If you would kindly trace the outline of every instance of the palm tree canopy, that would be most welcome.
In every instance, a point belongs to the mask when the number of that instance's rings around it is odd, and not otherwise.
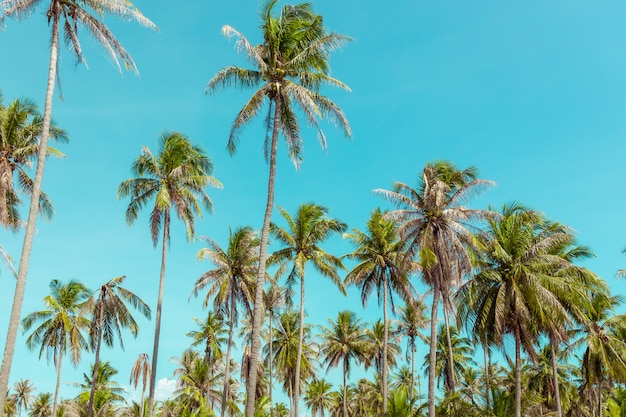
[[[137,218],[140,210],[154,197],[154,205],[150,218],[150,222],[153,244],[156,245],[165,215],[174,207],[178,216],[186,225],[188,240],[195,235],[195,215],[201,216],[201,206],[212,211],[212,201],[204,190],[208,186],[221,187],[221,183],[211,175],[213,168],[211,161],[201,148],[190,143],[187,137],[180,132],[166,132],[161,135],[159,150],[156,156],[145,146],[139,157],[133,162],[132,171],[137,177],[123,181],[118,188],[118,198],[130,196],[131,200],[126,211],[126,221],[130,226]]]
[[[339,312],[336,321],[328,319],[328,327],[321,327],[322,339],[323,341],[319,352],[328,370],[332,367],[336,367],[345,364],[344,370],[349,377],[351,366],[350,368],[351,361],[355,360],[360,363],[365,362],[368,354],[371,353],[371,347],[367,338],[365,325],[361,320],[357,318],[354,312],[348,310]]]

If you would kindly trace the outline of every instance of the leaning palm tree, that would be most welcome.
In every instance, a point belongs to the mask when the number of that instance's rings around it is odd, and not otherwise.
[[[137,72],[137,68],[131,56],[123,47],[102,20],[105,14],[109,14],[136,21],[145,26],[156,29],[156,26],[137,9],[130,0],[91,0],[87,1],[65,0],[49,0],[46,13],[48,24],[52,25],[49,66],[44,111],[38,147],[35,177],[32,186],[30,206],[18,270],[18,275],[2,364],[0,371],[0,409],[3,408],[12,363],[25,289],[29,263],[40,200],[45,163],[52,123],[52,102],[57,75],[59,48],[59,30],[62,22],[66,43],[74,53],[78,62],[85,62],[78,34],[78,27],[85,27],[110,54],[120,71],[120,59],[126,68]],[[42,1],[38,0],[6,0],[0,3],[2,10],[0,21],[6,16],[19,17],[30,15]]]
[[[309,124],[317,127],[321,146],[326,148],[326,138],[321,129],[317,119],[327,117],[343,130],[346,136],[352,135],[349,124],[343,112],[335,103],[319,93],[321,87],[327,85],[335,86],[350,91],[346,85],[330,76],[329,57],[334,50],[348,41],[347,37],[327,31],[323,24],[322,17],[314,13],[310,4],[286,5],[277,16],[273,9],[278,0],[271,0],[264,3],[260,11],[263,42],[254,47],[244,35],[226,24],[222,31],[228,37],[237,37],[239,48],[245,52],[255,69],[247,69],[234,66],[228,66],[219,71],[208,83],[206,91],[212,93],[226,87],[243,87],[258,88],[240,111],[232,126],[227,147],[231,153],[235,153],[242,128],[260,112],[264,102],[268,102],[266,122],[265,155],[269,162],[269,172],[267,200],[261,233],[261,245],[255,297],[252,338],[251,361],[252,369],[256,369],[260,347],[260,335],[262,312],[262,294],[264,286],[269,227],[274,201],[274,187],[279,134],[284,136],[291,160],[297,167],[302,158],[303,147],[296,110],[300,110]],[[253,417],[254,412],[256,376],[252,375],[246,402],[246,417]]]
[[[338,367],[341,363],[343,370],[343,417],[348,417],[347,396],[347,379],[349,376],[351,368],[351,361],[355,360],[361,363],[365,362],[367,355],[371,353],[370,346],[365,333],[365,325],[360,319],[356,318],[356,313],[349,311],[342,311],[338,313],[337,321],[328,320],[329,327],[322,327],[322,345],[320,351],[328,370],[332,367]]]
[[[51,294],[43,298],[47,309],[31,313],[22,320],[23,332],[28,332],[32,327],[38,324],[26,341],[27,346],[32,349],[39,347],[39,357],[46,351],[49,359],[51,355],[57,371],[57,378],[52,410],[54,415],[56,414],[61,381],[61,374],[64,354],[65,356],[69,350],[71,362],[75,366],[79,363],[82,351],[89,346],[81,331],[88,327],[89,321],[79,315],[90,294],[84,284],[74,281],[64,284],[57,280],[52,280],[49,285]]]
[[[146,388],[148,380],[150,376],[150,366],[149,357],[147,353],[143,353],[138,356],[131,369],[130,378],[129,382],[136,389],[139,383],[140,378],[142,382],[141,401],[139,407],[139,417],[144,417],[145,393]]]
[[[150,217],[150,226],[153,244],[156,247],[162,229],[161,264],[156,316],[154,344],[152,360],[148,416],[153,416],[154,394],[157,370],[159,341],[161,326],[161,316],[168,243],[170,239],[170,230],[171,212],[174,207],[178,218],[185,223],[188,240],[193,239],[195,232],[195,215],[201,216],[201,205],[211,211],[212,203],[204,188],[211,186],[221,187],[221,183],[211,176],[213,168],[211,161],[201,148],[190,143],[186,136],[178,132],[165,132],[161,135],[159,151],[155,156],[146,146],[132,165],[132,170],[138,177],[125,180],[118,186],[118,198],[130,196],[131,200],[126,211],[126,221],[130,225],[138,218],[140,210],[154,198],[154,204]]]
[[[131,313],[127,304],[138,310],[141,314],[150,319],[151,311],[147,304],[139,297],[129,290],[121,286],[124,282],[126,276],[119,276],[108,281],[99,288],[85,305],[84,309],[91,315],[90,337],[91,347],[95,353],[92,381],[97,381],[99,368],[101,346],[103,341],[107,346],[112,347],[114,343],[114,336],[118,335],[120,346],[124,348],[121,332],[123,328],[128,329],[135,338],[139,332],[139,327]],[[87,417],[92,417],[93,411],[96,385],[92,383],[87,410]]]
[[[372,291],[377,289],[379,305],[383,306],[384,337],[383,342],[381,383],[383,402],[383,416],[387,411],[388,385],[388,366],[387,362],[389,333],[388,304],[395,311],[393,295],[395,293],[408,304],[413,302],[413,289],[408,275],[416,269],[416,264],[405,256],[406,242],[400,238],[393,222],[385,218],[380,209],[376,209],[372,213],[367,225],[367,233],[354,228],[352,233],[343,235],[355,246],[355,251],[345,256],[359,263],[346,275],[344,285],[353,284],[360,288],[362,301],[364,308]]]
[[[222,312],[229,322],[227,349],[225,361],[224,384],[222,403],[221,416],[224,417],[226,410],[230,376],[230,357],[233,340],[233,331],[238,321],[238,314],[237,305],[241,304],[250,315],[254,284],[254,275],[257,270],[259,240],[256,233],[248,226],[229,232],[228,248],[224,250],[215,242],[208,238],[204,238],[209,247],[201,249],[198,253],[198,259],[209,259],[216,267],[204,273],[196,282],[191,293],[195,296],[206,287],[209,287],[202,306],[207,307],[212,297],[214,310]]]
[[[346,225],[338,219],[331,219],[327,217],[328,209],[319,205],[308,203],[299,207],[294,218],[284,209],[280,207],[280,211],[287,224],[286,230],[272,223],[270,227],[270,232],[283,247],[272,254],[272,262],[280,263],[279,270],[285,268],[291,263],[291,270],[287,278],[286,285],[290,289],[288,293],[289,299],[292,292],[291,288],[299,281],[300,287],[300,333],[298,345],[298,353],[295,366],[296,380],[299,380],[304,327],[305,281],[305,267],[308,262],[322,275],[332,280],[345,295],[345,288],[336,270],[344,268],[341,259],[324,251],[319,245],[327,240],[335,233],[341,233],[346,229]],[[299,384],[296,384],[294,394],[295,401],[293,415],[298,417]]]
[[[435,381],[437,326],[437,313],[441,299],[447,330],[449,326],[448,313],[452,310],[451,291],[455,286],[460,285],[462,279],[471,273],[472,265],[468,250],[473,244],[475,231],[477,233],[477,222],[493,216],[491,211],[470,209],[463,205],[468,199],[493,183],[489,181],[477,179],[477,171],[473,166],[461,171],[448,161],[438,161],[426,164],[416,190],[403,182],[396,182],[392,190],[379,189],[374,191],[398,206],[397,210],[391,211],[387,216],[398,223],[398,232],[407,245],[407,257],[410,259],[418,253],[422,271],[422,278],[432,290],[433,298],[431,316],[428,391],[428,417],[435,417]],[[448,345],[452,344],[447,331]],[[452,358],[448,363],[453,364]]]

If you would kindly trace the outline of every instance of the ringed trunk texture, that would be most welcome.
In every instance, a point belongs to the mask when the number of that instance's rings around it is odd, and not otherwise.
[[[415,395],[415,354],[416,350],[415,345],[415,340],[413,340],[411,348],[411,388],[409,394],[409,400],[412,401]]]
[[[265,281],[268,239],[270,222],[273,208],[274,196],[274,189],[276,170],[276,162],[278,138],[278,129],[277,120],[279,116],[280,102],[275,102],[272,138],[270,156],[270,162],[268,184],[268,193],[266,206],[261,235],[259,261],[259,265],[256,283],[251,346],[250,361],[250,369],[256,370],[259,361],[261,320],[263,313],[263,288]],[[254,417],[256,397],[256,392],[257,372],[250,372],[246,400],[245,417]]]
[[[98,323],[97,339],[95,352],[94,367],[91,384],[89,401],[88,404],[87,417],[92,417],[94,404],[96,386],[97,382],[98,375],[99,357],[101,347],[102,335],[102,323],[101,321],[103,318],[104,300],[101,300],[99,308],[98,317],[100,323]]]
[[[156,383],[158,353],[161,325],[162,300],[163,302],[164,284],[166,267],[167,249],[167,243],[169,238],[170,215],[166,210],[164,223],[162,249],[162,258],[160,274],[158,295],[156,317],[154,342],[152,358],[148,410],[148,417],[152,417],[154,409],[154,399]]]
[[[230,304],[230,310],[228,342],[226,357],[225,369],[224,378],[224,386],[222,396],[221,413],[221,417],[223,417],[226,415],[227,405],[228,392],[229,388],[230,368],[230,363],[231,349],[233,333],[234,324],[235,302],[234,298],[231,295]],[[253,371],[249,369],[249,374],[253,373]]]
[[[60,388],[61,382],[62,360],[63,356],[62,352],[58,352],[57,367],[57,377],[55,391],[53,406],[52,412],[52,416],[56,416],[56,414],[58,406],[58,399]]]
[[[269,317],[269,322],[270,326],[269,331],[269,403],[270,401],[269,408],[269,413],[270,417],[274,416],[273,415],[273,399],[272,395],[273,387],[273,371],[272,369],[273,363],[273,312],[274,311],[270,310]]]
[[[551,362],[552,366],[553,377],[554,391],[554,399],[557,413],[557,417],[562,417],[562,413],[560,396],[560,392],[558,370],[556,356],[556,339],[551,331],[550,333]]]
[[[347,360],[348,360],[344,355],[344,360],[343,381],[343,417],[348,417],[347,404]]]
[[[381,380],[382,402],[382,407],[383,417],[387,417],[387,412],[388,404],[387,406],[388,396],[387,378],[388,366],[388,340],[389,334],[388,311],[388,281],[386,273],[383,280],[384,289],[383,290],[383,298],[384,332],[382,365]]]
[[[294,406],[292,412],[292,417],[299,417],[298,408],[300,397],[300,385],[301,363],[303,351],[304,323],[304,313],[305,291],[305,286],[304,273],[300,280],[301,287],[300,290],[300,316],[298,348],[296,361],[294,389]]]
[[[435,417],[435,393],[436,365],[437,343],[437,311],[439,300],[440,292],[437,284],[435,284],[433,290],[433,301],[431,315],[431,326],[429,359],[428,382],[428,417]]]
[[[448,364],[449,382],[450,384],[449,389],[451,394],[454,394],[455,390],[455,385],[454,358],[452,349],[452,345],[450,333],[449,314],[447,308],[446,309],[447,304],[445,301],[443,304],[443,310],[446,329],[446,338],[447,348]]]
[[[515,335],[515,400],[515,417],[522,417],[521,406],[521,357],[520,353],[521,347],[520,329],[516,326],[514,331]]]
[[[491,393],[490,380],[490,376],[489,367],[490,369],[489,349],[487,346],[486,342],[483,342],[483,346],[484,362],[485,370],[484,374],[485,378],[485,392],[486,406],[487,414],[491,417]]]
[[[4,410],[15,346],[26,285],[28,269],[36,225],[37,215],[39,211],[39,202],[48,146],[48,141],[52,112],[52,105],[56,75],[58,52],[59,24],[59,12],[58,5],[55,1],[51,7],[52,21],[52,31],[49,68],[41,137],[39,142],[37,163],[25,233],[19,265],[12,307],[10,317],[2,363],[0,370],[0,410]]]

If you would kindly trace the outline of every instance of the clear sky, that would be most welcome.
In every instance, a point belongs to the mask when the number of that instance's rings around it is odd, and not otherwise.
[[[362,229],[372,209],[386,204],[371,190],[391,186],[394,180],[413,184],[426,162],[446,158],[461,168],[474,164],[483,178],[495,181],[498,186],[474,201],[472,207],[485,208],[516,200],[546,213],[547,217],[575,228],[580,243],[589,245],[598,256],[586,264],[609,282],[614,292],[623,292],[623,283],[614,280],[615,271],[625,266],[624,188],[626,149],[626,3],[617,0],[587,1],[413,1],[399,0],[392,2],[319,0],[313,4],[329,29],[354,38],[331,58],[332,75],[350,85],[352,93],[328,89],[324,92],[343,108],[353,127],[353,140],[347,141],[332,125],[324,125],[329,142],[328,152],[319,149],[315,133],[304,125],[305,153],[301,169],[296,171],[280,148],[275,202],[291,212],[302,203],[313,202],[327,206],[331,215]],[[261,123],[253,123],[244,131],[237,154],[230,158],[225,147],[231,122],[251,92],[234,90],[205,96],[206,83],[223,65],[249,65],[219,30],[225,23],[235,27],[256,44],[260,41],[257,1],[136,1],[136,5],[161,28],[157,32],[108,16],[105,21],[134,58],[142,75],[119,74],[105,53],[83,29],[81,33],[88,66],[74,66],[72,55],[63,49],[60,70],[63,100],[55,96],[53,116],[57,124],[68,131],[72,143],[61,147],[67,158],[48,161],[43,185],[57,209],[52,223],[39,222],[31,262],[23,314],[41,309],[51,279],[78,279],[93,288],[116,276],[127,275],[126,285],[155,308],[161,252],[152,248],[146,212],[131,228],[125,224],[124,213],[128,201],[116,200],[117,184],[130,176],[130,164],[144,145],[154,150],[162,130],[181,130],[210,154],[223,190],[208,189],[216,209],[197,222],[197,232],[225,245],[229,227],[261,226],[266,193],[267,169],[262,153],[264,133]],[[194,325],[191,317],[204,317],[200,299],[188,299],[194,281],[211,265],[195,260],[202,242],[187,243],[183,228],[175,222],[169,251],[158,379],[171,378],[175,365],[169,360],[190,345],[185,335]],[[42,7],[24,21],[7,20],[0,37],[0,87],[6,103],[18,97],[33,98],[43,110],[51,33]],[[312,323],[324,324],[341,309],[352,309],[369,321],[380,315],[374,297],[364,313],[356,290],[345,299],[328,282],[311,272],[307,277],[307,312]],[[102,356],[119,370],[119,382],[126,386],[131,366],[139,353],[152,351],[153,323],[140,320],[141,332],[136,341],[125,332],[125,350],[104,350]],[[54,391],[54,368],[25,349],[21,335],[10,380],[31,378],[40,391]],[[0,334],[5,335],[14,288],[14,278],[2,267],[0,287]],[[18,260],[22,235],[1,231],[0,243]],[[86,353],[77,371],[65,366],[63,381],[79,381],[94,357]],[[348,253],[350,245],[336,238],[327,248],[337,254]],[[62,396],[74,395],[75,387],[64,386]]]

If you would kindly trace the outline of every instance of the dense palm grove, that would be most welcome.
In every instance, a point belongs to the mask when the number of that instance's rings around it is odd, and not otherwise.
[[[18,280],[0,375],[0,405],[5,416],[297,416],[306,413],[315,416],[499,416],[626,416],[626,316],[618,313],[623,298],[611,294],[605,282],[581,263],[594,254],[575,239],[573,229],[517,202],[481,209],[472,207],[472,199],[493,186],[472,167],[458,167],[446,160],[427,163],[414,183],[397,182],[388,189],[375,189],[384,208],[373,208],[365,225],[348,225],[331,215],[331,208],[305,202],[292,213],[280,207],[274,216],[274,188],[279,139],[284,138],[289,157],[297,167],[303,157],[299,117],[317,129],[322,147],[327,143],[319,121],[329,119],[349,137],[352,130],[340,107],[319,92],[323,86],[349,87],[329,75],[329,54],[350,39],[328,31],[309,3],[277,9],[275,0],[265,4],[260,12],[263,42],[255,47],[235,28],[224,26],[224,35],[235,38],[254,68],[224,67],[208,82],[207,93],[216,93],[227,87],[252,87],[253,94],[235,117],[227,147],[234,154],[242,128],[265,109],[265,148],[269,169],[267,201],[262,228],[233,224],[225,246],[207,237],[197,257],[209,266],[188,291],[204,301],[205,317],[189,318],[188,346],[176,359],[176,391],[167,399],[154,398],[171,221],[183,221],[189,241],[195,239],[195,218],[213,206],[207,188],[221,186],[205,151],[180,132],[164,131],[155,152],[146,146],[132,164],[133,177],[119,184],[118,198],[129,199],[125,217],[130,226],[148,208],[152,243],[162,252],[152,354],[139,353],[129,375],[120,375],[114,364],[100,359],[101,345],[122,347],[127,333],[138,336],[137,316],[153,316],[147,301],[125,287],[125,276],[113,278],[92,291],[80,282],[52,280],[41,310],[20,314],[37,214],[50,218],[54,212],[49,197],[40,189],[46,155],[62,155],[48,141],[68,142],[67,134],[51,120],[60,25],[79,63],[83,60],[76,24],[86,25],[116,60],[135,70],[134,61],[99,18],[105,13],[131,18],[148,27],[155,27],[129,1],[51,1],[47,12],[52,31],[49,80],[43,116],[29,100],[0,101],[0,224],[14,232],[25,228],[24,246],[17,270],[5,250],[2,254]],[[353,286],[359,293],[364,307],[375,292],[381,317],[373,322],[362,321],[358,311],[345,310],[315,326],[306,319],[306,290],[311,276],[328,278],[343,295]],[[26,346],[54,363],[57,379],[54,393],[39,391],[34,380],[9,378],[18,327],[27,335]],[[74,398],[60,398],[63,366],[85,367],[83,381],[72,381],[81,392]],[[4,16],[17,16],[36,6],[38,1],[8,0],[1,3]],[[136,402],[120,387],[118,379],[129,380],[141,397]],[[344,238],[346,251],[337,254],[327,250],[330,239]],[[22,222],[19,211],[24,199],[31,200],[28,221]],[[415,353],[428,347],[425,357]]]

